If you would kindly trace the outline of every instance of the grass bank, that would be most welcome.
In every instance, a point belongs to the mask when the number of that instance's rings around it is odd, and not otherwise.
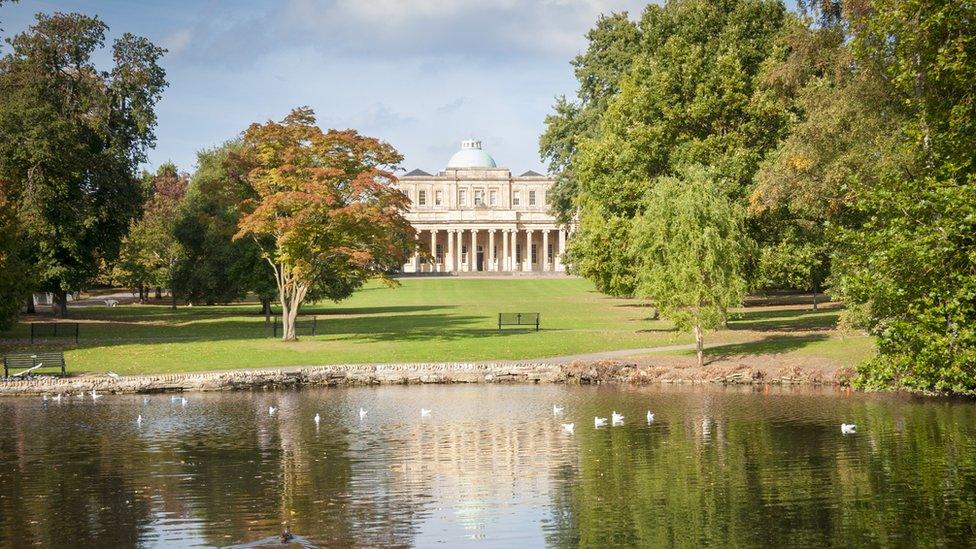
[[[68,320],[82,322],[80,344],[64,341],[30,347],[25,343],[30,321],[52,320],[41,316],[25,319],[10,332],[0,333],[3,351],[64,347],[71,372],[113,371],[122,374],[159,373],[326,364],[514,360],[540,358],[691,343],[690,335],[675,332],[669,322],[649,319],[652,310],[633,300],[611,298],[596,292],[588,281],[572,278],[407,278],[398,289],[372,284],[340,304],[318,303],[303,308],[299,334],[310,332],[312,316],[316,316],[316,335],[300,335],[300,341],[287,343],[274,339],[255,303],[207,307],[181,307],[175,312],[163,305],[138,305],[74,308]],[[728,329],[708,334],[708,342],[726,344],[723,353],[761,354],[809,353],[847,364],[864,357],[871,348],[836,333],[837,307],[814,312],[805,306],[750,307],[738,312]],[[541,312],[543,329],[539,332],[510,329],[499,331],[495,325],[497,312]]]

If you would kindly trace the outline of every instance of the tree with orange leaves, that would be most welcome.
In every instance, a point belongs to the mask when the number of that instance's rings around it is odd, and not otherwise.
[[[409,204],[408,198],[394,186],[396,179],[392,171],[403,157],[390,145],[352,130],[323,132],[315,123],[314,113],[308,106],[294,110],[280,122],[251,125],[244,133],[242,154],[252,168],[247,177],[256,197],[242,203],[243,212],[235,238],[252,237],[259,245],[276,278],[283,319],[283,341],[296,340],[295,321],[303,302],[325,297],[337,301],[346,297],[372,277],[379,277],[393,286],[396,282],[387,274],[405,263],[415,247],[415,232],[403,215]]]

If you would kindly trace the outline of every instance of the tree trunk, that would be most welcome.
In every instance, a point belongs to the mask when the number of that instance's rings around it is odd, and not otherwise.
[[[270,323],[271,317],[271,304],[270,306],[271,299],[267,297],[261,297],[260,299],[262,307],[262,313],[265,317],[266,325]]]
[[[283,303],[282,312],[282,341],[297,341],[297,336],[295,328],[295,324],[298,312],[297,307],[289,303]]]
[[[52,310],[55,316],[62,318],[67,317],[67,291],[59,289],[52,293]]]
[[[160,300],[162,299],[162,290],[160,286],[156,286],[155,289],[155,299]]]
[[[813,285],[813,310],[816,311],[818,310],[818,303],[817,299],[819,287],[818,281],[814,280]]]
[[[693,329],[695,338],[696,352],[698,363],[699,368],[704,368],[703,351],[703,332],[701,326],[696,324]]]
[[[26,314],[36,314],[34,299],[34,295],[32,291],[31,294],[27,297],[26,304]]]

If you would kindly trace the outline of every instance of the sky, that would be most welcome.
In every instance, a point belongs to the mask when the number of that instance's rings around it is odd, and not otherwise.
[[[647,2],[635,0],[178,0],[163,1],[103,0],[24,1],[0,6],[0,24],[6,37],[28,29],[36,12],[78,12],[97,16],[110,27],[108,42],[127,31],[143,36],[170,50],[162,60],[169,84],[158,106],[157,144],[147,169],[171,160],[182,170],[193,171],[197,152],[233,138],[251,123],[282,119],[295,106],[312,106],[322,128],[351,128],[389,142],[404,155],[403,169],[442,170],[463,139],[478,138],[497,163],[518,174],[530,169],[545,172],[538,153],[538,139],[556,95],[573,95],[577,87],[569,61],[586,47],[585,34],[603,13],[626,11],[636,20]],[[100,67],[109,68],[108,51],[95,58]]]

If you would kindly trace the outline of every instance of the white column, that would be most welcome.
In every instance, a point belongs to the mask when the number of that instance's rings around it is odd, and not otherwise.
[[[541,255],[542,261],[542,271],[552,271],[548,259],[549,229],[544,229],[542,234],[543,238]]]
[[[521,267],[517,261],[517,245],[518,229],[513,229],[510,233],[511,244],[510,251],[510,270],[514,272],[520,270]]]
[[[488,257],[486,269],[488,271],[493,271],[497,270],[494,263],[495,259],[494,254],[494,239],[495,229],[489,229],[488,232],[489,239],[488,240],[488,250],[486,255]]]
[[[454,257],[454,234],[453,229],[447,229],[446,233],[447,241],[447,247],[444,264],[444,271],[449,272],[453,271]]]
[[[413,257],[413,273],[419,273],[420,271],[421,260],[420,255],[420,231],[418,230],[415,234],[415,247]]]
[[[557,270],[561,271],[565,271],[565,267],[563,263],[563,255],[566,249],[566,231],[560,228],[558,231],[559,238],[558,249],[558,254],[556,258]]]
[[[462,266],[463,232],[459,229],[455,229],[455,256],[456,256],[453,267],[455,271],[459,272],[462,271]]]
[[[526,244],[524,248],[523,259],[524,260],[523,265],[524,265],[523,270],[528,272],[533,270],[532,256],[531,252],[532,236],[533,231],[530,229],[526,229]]]
[[[468,271],[471,272],[475,271],[477,267],[476,262],[477,233],[476,228],[469,231],[471,232],[470,247],[468,251]]]
[[[430,232],[431,236],[430,250],[431,260],[431,272],[437,272],[437,247],[436,249],[437,241],[437,235],[438,231],[433,228]]]
[[[506,229],[502,229],[501,233],[503,245],[503,254],[499,266],[502,271],[510,271],[509,244],[511,230]]]

